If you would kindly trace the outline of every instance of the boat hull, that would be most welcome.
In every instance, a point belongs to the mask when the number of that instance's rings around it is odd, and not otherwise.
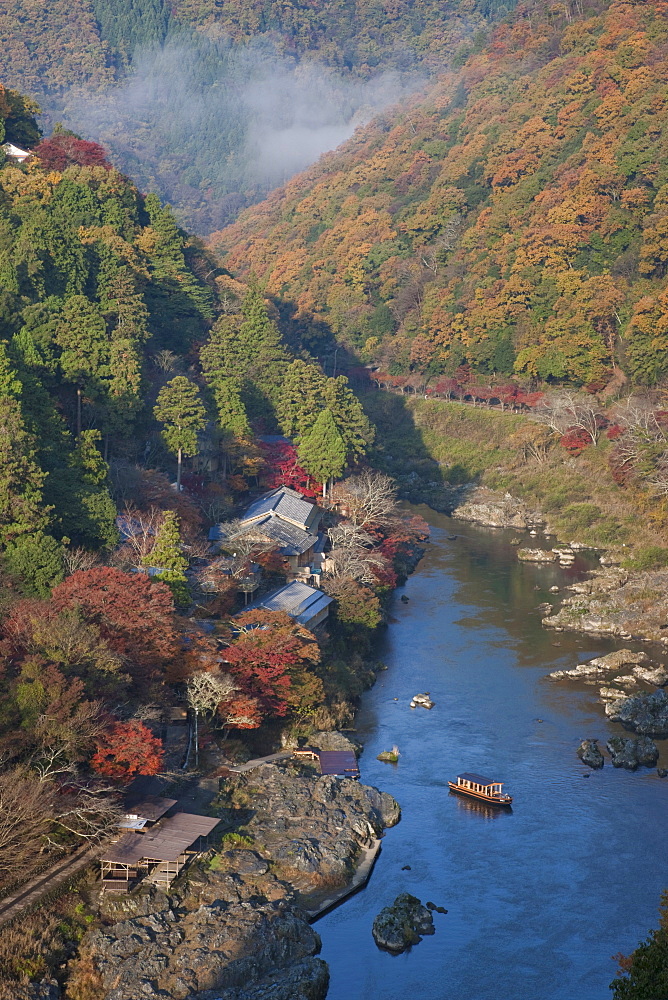
[[[459,786],[452,782],[448,782],[450,790],[456,793],[499,808],[508,808],[512,806],[512,796],[505,800],[501,800],[470,789]]]

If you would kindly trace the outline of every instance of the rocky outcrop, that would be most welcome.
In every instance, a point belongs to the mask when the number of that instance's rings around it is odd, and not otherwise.
[[[571,592],[558,612],[543,619],[543,624],[552,628],[580,631],[596,634],[618,636],[623,639],[637,639],[668,643],[668,570],[631,574],[618,567],[607,567],[593,572],[589,579],[577,583],[568,588]]]
[[[281,767],[267,764],[239,776],[225,786],[229,806],[226,816],[231,819],[240,814],[244,817],[244,831],[262,845],[261,853],[286,869],[313,876],[330,884],[344,884],[353,875],[355,859],[361,847],[382,834],[384,828],[395,825],[401,816],[399,806],[391,796],[353,780],[326,776],[315,778],[306,776],[298,764]]]
[[[607,748],[611,755],[613,766],[618,768],[622,767],[629,770],[636,770],[638,766],[654,766],[658,760],[659,753],[655,743],[648,737],[636,739],[621,737],[611,737],[607,743]]]
[[[452,511],[452,517],[494,527],[524,529],[538,528],[544,524],[544,519],[540,512],[531,508],[521,500],[514,497],[507,493],[496,492],[482,487],[478,487],[469,491],[464,499]]]
[[[649,656],[643,652],[635,652],[627,649],[623,649],[587,661],[569,670],[561,670],[550,672],[549,677],[553,679],[598,679],[602,677],[610,678],[626,674],[632,671],[635,679],[636,675],[635,668],[639,665],[645,666],[651,663]]]
[[[606,707],[606,712],[612,719],[620,722],[627,728],[644,736],[652,736],[662,738],[668,737],[668,695],[664,689],[648,694],[641,694],[621,699],[613,704],[611,712]]]
[[[320,938],[286,897],[285,887],[271,886],[272,878],[256,885],[234,873],[209,871],[193,877],[188,892],[171,895],[168,906],[162,907],[159,899],[152,913],[141,913],[91,933],[81,946],[78,968],[94,966],[99,980],[102,996],[107,1000],[168,997],[178,1000],[208,1000],[212,990],[241,989],[294,968],[319,951]],[[266,888],[284,897],[271,901],[261,894]]]
[[[242,830],[247,846],[231,849],[224,844],[208,865],[200,862],[174,883],[169,893],[153,889],[124,897],[103,896],[101,907],[102,927],[86,935],[72,969],[72,985],[76,988],[94,978],[100,1000],[310,1000],[325,1000],[328,977],[326,964],[315,957],[321,940],[307,921],[300,902],[307,891],[348,883],[361,848],[399,820],[400,808],[391,796],[352,780],[317,776],[298,765],[267,764],[225,780],[220,809],[223,820]]]
[[[422,905],[418,898],[408,893],[402,893],[395,899],[393,904],[383,909],[374,920],[372,931],[375,942],[379,947],[394,953],[401,953],[420,941],[422,936],[434,933],[433,917],[430,909]]]
[[[584,764],[594,769],[601,769],[604,765],[604,758],[599,748],[597,739],[585,740],[580,744],[577,754]]]
[[[33,982],[26,984],[12,983],[11,987],[12,993],[12,1000],[60,1000],[62,995],[58,983],[55,979],[49,980],[44,979],[40,982]]]
[[[287,970],[282,971],[250,987],[211,992],[210,997],[203,995],[201,1000],[321,1000],[326,996],[329,983],[329,972],[325,962],[315,958],[309,958]]]
[[[546,550],[539,548],[520,548],[517,552],[517,556],[520,561],[540,563],[552,563],[558,560],[558,554],[551,550]]]

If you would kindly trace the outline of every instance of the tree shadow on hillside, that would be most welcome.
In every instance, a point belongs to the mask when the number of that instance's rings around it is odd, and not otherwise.
[[[390,475],[397,481],[402,496],[413,502],[424,502],[438,510],[449,512],[473,485],[471,472],[464,466],[458,463],[449,466],[444,470],[430,452],[426,444],[422,430],[416,423],[412,411],[403,395],[368,388],[368,390],[358,393],[367,415],[376,427],[376,440],[369,456],[371,464]]]

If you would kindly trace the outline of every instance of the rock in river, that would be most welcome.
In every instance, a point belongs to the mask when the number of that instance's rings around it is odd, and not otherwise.
[[[545,550],[538,548],[520,548],[517,553],[517,557],[521,561],[544,563],[549,562],[555,562],[557,559],[557,554],[552,551]]]
[[[639,766],[654,766],[658,760],[659,754],[655,743],[648,737],[637,739],[622,737],[612,737],[607,743],[607,748],[611,754],[613,766],[618,767],[623,767],[629,770],[634,770]]]
[[[610,717],[619,721],[628,728],[642,735],[668,738],[668,695],[663,688],[653,693],[638,695],[626,698],[616,703]]]
[[[598,769],[604,767],[604,758],[598,746],[598,740],[594,739],[583,741],[577,751],[577,754],[584,764],[594,769]]]
[[[376,944],[380,947],[395,953],[402,952],[420,941],[422,936],[434,934],[433,917],[429,909],[421,904],[418,898],[408,893],[401,893],[390,906],[383,908],[373,922],[372,933]]]

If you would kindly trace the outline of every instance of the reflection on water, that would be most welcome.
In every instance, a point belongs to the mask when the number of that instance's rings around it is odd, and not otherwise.
[[[330,1000],[609,1000],[608,984],[616,972],[611,954],[630,951],[655,923],[660,892],[668,881],[662,864],[668,784],[651,771],[630,773],[607,766],[591,775],[574,754],[581,739],[622,732],[605,718],[595,688],[545,680],[546,674],[616,648],[606,640],[543,630],[536,605],[554,600],[549,587],[564,587],[587,567],[583,559],[570,569],[519,563],[511,534],[457,524],[455,541],[450,520],[421,508],[433,528],[432,543],[416,574],[405,585],[406,605],[396,597],[380,656],[389,665],[361,706],[356,725],[366,748],[361,761],[362,779],[393,794],[402,806],[402,823],[388,832],[368,888],[316,924],[331,971]],[[374,916],[402,890],[448,908],[448,915],[435,914],[436,934],[397,959],[377,950],[370,933]],[[451,794],[446,782],[462,771],[480,772],[505,783],[514,800],[512,812]],[[436,706],[429,712],[407,707],[413,693],[429,690]],[[387,766],[374,757],[395,742],[402,753],[398,766]]]
[[[457,808],[470,812],[474,812],[487,819],[496,819],[505,815],[512,814],[512,807],[496,807],[483,802],[461,796],[461,795],[450,790],[449,797],[456,801]]]

